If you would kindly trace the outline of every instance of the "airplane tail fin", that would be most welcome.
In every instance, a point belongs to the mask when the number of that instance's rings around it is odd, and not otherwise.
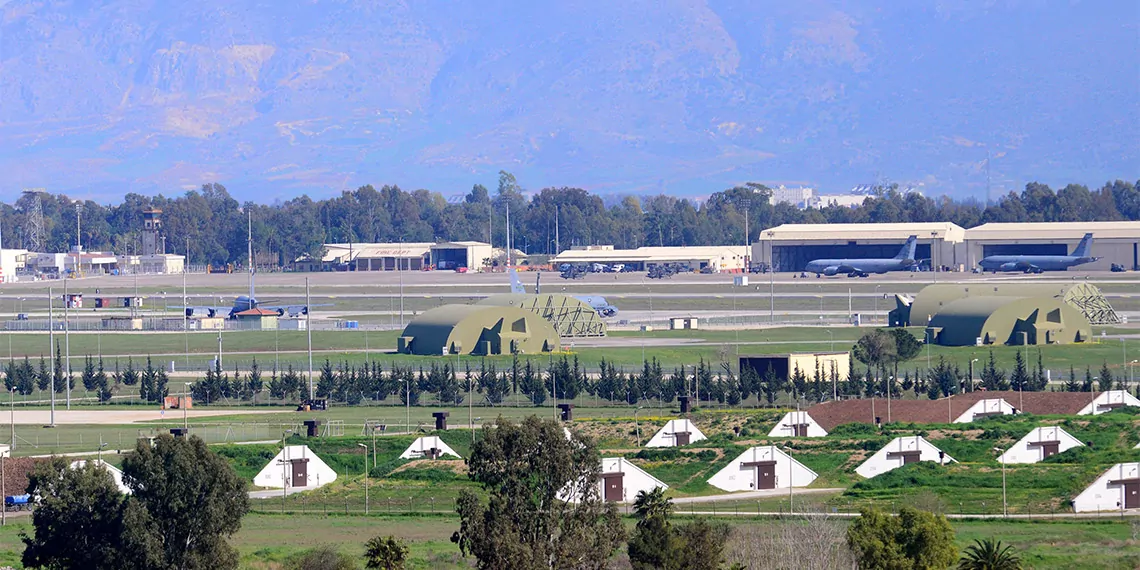
[[[1075,257],[1080,257],[1084,258],[1091,257],[1091,246],[1093,237],[1093,233],[1086,233],[1072,254]]]
[[[515,269],[511,268],[509,271],[511,290],[512,293],[517,294],[521,294],[525,293],[525,289],[522,284],[519,277],[518,273]]]
[[[915,259],[917,236],[913,235],[907,238],[908,239],[895,257],[895,259],[904,260],[911,260]]]

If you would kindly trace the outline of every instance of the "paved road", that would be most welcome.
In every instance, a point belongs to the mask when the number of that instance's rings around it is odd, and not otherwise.
[[[694,504],[727,501],[785,497],[790,494],[787,489],[773,489],[769,490],[763,490],[694,497],[673,498],[673,504]],[[833,493],[840,493],[845,490],[841,488],[797,488],[792,491],[792,496],[801,495]]]

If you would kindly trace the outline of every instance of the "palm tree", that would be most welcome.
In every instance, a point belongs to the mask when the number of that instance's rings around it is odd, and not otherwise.
[[[973,545],[967,547],[957,566],[958,570],[1021,570],[1022,563],[1019,557],[1013,553],[1011,546],[1003,546],[1001,542],[987,538],[981,540],[975,539]]]
[[[665,490],[660,487],[656,487],[648,492],[643,490],[638,492],[633,506],[635,512],[639,519],[646,519],[656,517],[667,519],[672,512],[673,506],[671,499],[665,497]]]

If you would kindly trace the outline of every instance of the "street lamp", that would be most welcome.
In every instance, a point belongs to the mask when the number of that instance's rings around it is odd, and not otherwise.
[[[969,363],[969,376],[968,383],[969,391],[973,391],[974,385],[973,387],[974,373],[974,363],[980,360],[976,358],[972,358]]]
[[[284,513],[286,506],[286,499],[289,480],[288,473],[288,467],[289,463],[287,459],[288,454],[286,444],[286,438],[288,434],[293,433],[293,430],[284,430],[282,437],[282,457],[281,461],[283,469],[282,506],[282,512]]]
[[[185,391],[183,401],[179,404],[183,411],[184,421],[184,429],[188,430],[188,414],[187,410],[190,397],[190,393],[193,382],[185,382]]]
[[[830,346],[830,351],[834,353],[834,336],[833,331],[829,329],[825,329],[825,331],[829,334]]]
[[[1003,517],[1008,517],[1006,487],[1006,464],[1004,456],[1004,451],[994,446],[993,451],[999,454],[999,458],[1002,466],[1002,488],[1003,510]]]
[[[874,306],[874,318],[877,318],[878,314],[877,303],[879,296],[879,290],[882,285],[875,285]]]
[[[365,515],[369,515],[369,493],[368,470],[368,445],[363,443],[358,443],[358,446],[364,448],[364,478],[366,493]]]
[[[635,418],[635,425],[637,437],[637,447],[640,448],[641,446],[641,440],[639,423],[638,418],[638,413],[642,408],[642,406],[638,406],[635,410],[634,416]]]
[[[1139,361],[1134,359],[1129,364],[1129,383],[1131,386],[1134,382],[1134,366]]]
[[[406,387],[406,395],[405,399],[406,407],[406,428],[408,433],[411,434],[410,421],[410,379],[401,379],[400,382],[404,383]]]

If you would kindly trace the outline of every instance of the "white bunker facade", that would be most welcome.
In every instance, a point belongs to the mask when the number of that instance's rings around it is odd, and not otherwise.
[[[1076,413],[1079,415],[1097,415],[1109,412],[1122,407],[1140,407],[1140,399],[1138,399],[1128,392],[1123,390],[1110,390],[1101,393],[1086,406]]]
[[[649,448],[670,447],[687,445],[707,438],[690,419],[677,419],[668,421],[644,446]]]
[[[782,417],[768,434],[768,437],[823,437],[829,433],[810,416],[809,412],[803,411],[789,412]]]
[[[83,468],[89,461],[93,464],[103,467],[111,476],[115,484],[119,491],[125,494],[131,494],[130,488],[125,485],[123,481],[123,474],[121,470],[110,464],[100,459],[82,460],[73,461],[69,466],[73,469]]]
[[[632,503],[636,499],[638,492],[649,492],[656,488],[668,489],[668,485],[623,458],[602,458],[601,463],[601,475],[598,484],[601,498],[606,502],[623,503]],[[572,493],[570,485],[559,494],[559,498],[571,503],[578,502],[581,497]]]
[[[1091,512],[1118,511],[1130,509],[1140,509],[1140,463],[1133,462],[1116,464],[1103,473],[1095,482],[1073,499],[1073,507],[1075,512]]]
[[[450,455],[457,458],[462,457],[437,436],[426,436],[417,438],[400,456],[400,459],[438,459],[445,455]]]
[[[857,474],[865,478],[871,478],[907,464],[923,461],[930,461],[942,464],[954,461],[951,457],[920,436],[897,437],[870,457],[855,470]]]
[[[994,399],[983,399],[976,402],[969,408],[955,419],[952,423],[968,423],[989,417],[1004,415],[1012,415],[1016,413],[1016,409],[1002,398]]]
[[[811,484],[818,476],[815,472],[790,456],[783,450],[775,446],[757,446],[744,451],[729,464],[711,477],[708,481],[710,485],[729,492],[744,491],[758,491],[794,487],[805,487]]]
[[[254,478],[254,485],[269,488],[301,488],[312,489],[326,485],[336,480],[336,472],[331,468],[305,445],[289,445],[276,455]]]
[[[1073,448],[1083,446],[1084,444],[1059,426],[1036,427],[1014,444],[999,457],[999,461],[1008,464],[1025,464],[1036,463],[1057,454]]]

